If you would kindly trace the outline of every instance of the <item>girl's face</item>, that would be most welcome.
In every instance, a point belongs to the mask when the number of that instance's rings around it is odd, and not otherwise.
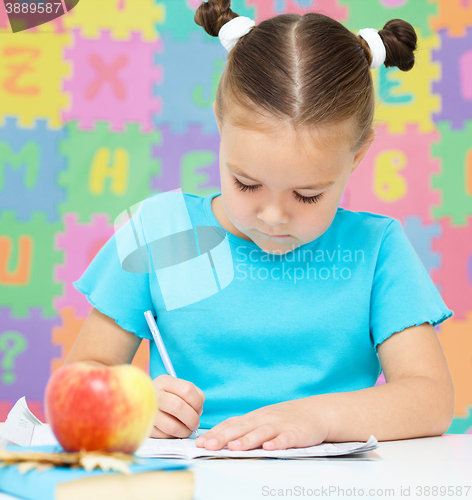
[[[221,199],[215,198],[212,207],[220,223],[230,232],[240,237],[254,242],[267,253],[284,254],[321,236],[330,226],[334,218],[350,174],[354,171],[368,150],[370,142],[357,152],[349,149],[349,130],[340,126],[327,129],[305,129],[297,135],[290,125],[279,125],[276,132],[264,133],[237,127],[226,121],[222,127],[218,124],[221,136],[220,153]]]

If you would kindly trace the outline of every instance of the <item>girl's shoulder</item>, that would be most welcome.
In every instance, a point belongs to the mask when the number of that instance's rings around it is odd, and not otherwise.
[[[403,228],[401,223],[398,219],[388,216],[371,212],[361,211],[354,211],[339,207],[334,220],[330,229],[337,233],[355,241],[373,244],[375,243],[379,244],[389,233],[399,234],[403,233]]]
[[[339,207],[338,207],[335,219],[336,220],[343,224],[351,224],[356,225],[359,227],[364,226],[373,227],[371,226],[382,227],[386,227],[395,222],[395,221],[401,224],[399,220],[389,216],[365,211],[354,211]]]
[[[157,206],[155,202],[157,198],[161,195],[172,195],[176,201],[179,199],[184,201],[188,211],[191,212],[196,212],[203,211],[204,204],[208,202],[208,199],[220,193],[212,195],[201,196],[181,191],[180,192],[172,191],[163,193],[154,193],[147,197],[143,202],[150,207]],[[167,215],[171,216],[173,211],[168,211]]]

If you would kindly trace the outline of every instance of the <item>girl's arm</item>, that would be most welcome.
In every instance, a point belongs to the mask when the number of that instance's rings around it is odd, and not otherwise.
[[[417,326],[413,326],[394,334],[377,347],[379,356],[387,384],[353,392],[321,395],[316,397],[317,401],[330,423],[327,441],[339,442],[356,440],[367,440],[371,433],[379,440],[392,440],[439,435],[447,431],[453,419],[454,403],[454,388],[445,357],[433,326],[427,323]]]
[[[103,314],[94,308],[91,312],[84,324],[65,362],[67,364],[75,362],[84,361],[94,364],[111,366],[121,364],[130,364],[140,344],[142,339],[131,333],[123,329],[111,318]]]
[[[196,441],[197,446],[215,450],[228,445],[229,449],[241,450],[259,447],[269,450],[318,445],[323,441],[332,442],[367,441],[371,434],[381,441],[440,435],[448,430],[453,417],[454,393],[452,381],[442,349],[433,326],[427,322],[394,334],[377,347],[387,384],[350,392],[324,394],[263,407],[240,417],[235,417],[222,422]]]

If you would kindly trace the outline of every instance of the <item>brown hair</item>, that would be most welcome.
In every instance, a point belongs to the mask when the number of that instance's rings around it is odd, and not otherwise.
[[[291,123],[296,129],[301,125],[330,125],[352,120],[355,126],[354,148],[358,147],[365,141],[371,130],[374,112],[375,98],[370,68],[372,57],[367,41],[353,34],[337,21],[318,13],[308,13],[302,16],[297,14],[282,14],[263,21],[240,39],[228,55],[227,63],[217,90],[217,111],[221,124],[229,113],[233,124],[249,128],[264,129],[268,118],[274,118]],[[386,47],[386,57],[385,66],[395,66],[404,71],[412,70],[417,40],[415,29],[408,23],[398,18],[388,22],[379,33]],[[239,15],[230,9],[231,0],[211,0],[200,5],[193,20],[212,36],[217,37],[222,26]],[[235,103],[243,110],[252,112],[250,125],[242,114],[236,116],[228,103]],[[252,120],[260,114],[263,120]]]

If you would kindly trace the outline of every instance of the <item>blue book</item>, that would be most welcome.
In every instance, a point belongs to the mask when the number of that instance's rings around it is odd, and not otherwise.
[[[44,471],[31,470],[25,473],[21,473],[16,465],[5,466],[0,468],[0,491],[29,500],[157,500],[192,500],[194,492],[193,474],[181,460],[151,458],[139,459],[141,463],[129,464],[130,476],[114,471],[105,471],[98,469],[87,471],[82,468],[55,467]],[[58,445],[27,447],[12,445],[4,449],[15,452],[28,451],[50,453],[56,453],[65,451]]]

